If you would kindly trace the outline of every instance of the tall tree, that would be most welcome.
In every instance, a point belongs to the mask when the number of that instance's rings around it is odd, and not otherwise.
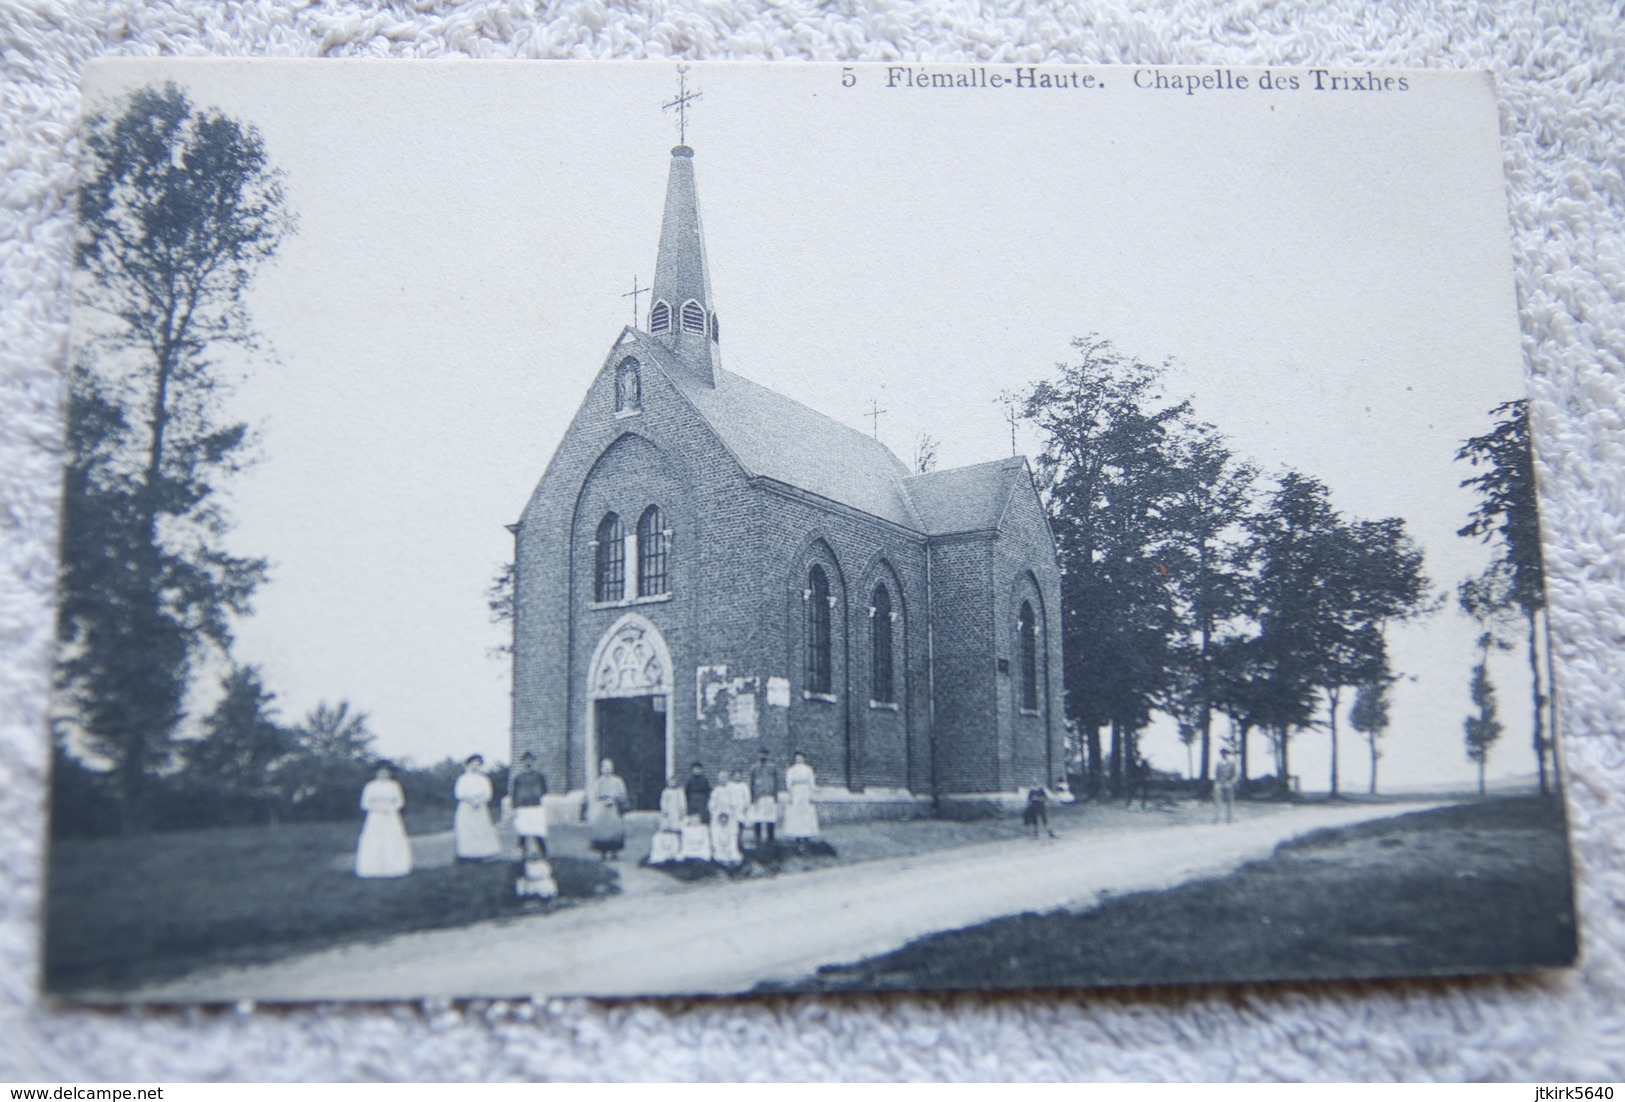
[[[1334,544],[1339,556],[1328,566],[1334,577],[1333,589],[1340,599],[1339,619],[1328,634],[1330,647],[1323,685],[1328,699],[1328,726],[1332,750],[1330,788],[1332,796],[1339,794],[1338,709],[1343,688],[1371,684],[1389,676],[1385,630],[1390,623],[1420,616],[1439,607],[1430,597],[1431,583],[1424,570],[1424,553],[1407,534],[1402,518],[1388,518],[1376,521],[1355,521],[1339,534]]]
[[[252,666],[235,668],[222,682],[223,696],[202,723],[203,737],[186,746],[184,775],[188,786],[238,810],[251,809],[271,823],[277,822],[292,779],[287,771],[297,749],[293,735],[275,720],[274,695],[266,690],[259,670]]]
[[[1198,780],[1207,780],[1212,756],[1212,716],[1215,705],[1215,654],[1220,626],[1239,612],[1245,582],[1232,537],[1251,503],[1257,469],[1236,459],[1221,435],[1211,424],[1184,424],[1171,440],[1170,494],[1162,514],[1167,536],[1160,559],[1170,578],[1183,637],[1177,648],[1186,675],[1174,702],[1174,713],[1200,736]]]
[[[510,561],[498,565],[485,591],[489,622],[502,628],[506,636],[504,642],[487,650],[491,657],[511,659],[513,652],[513,626],[516,614],[516,593],[517,565]]]
[[[1165,539],[1163,514],[1171,489],[1170,430],[1189,411],[1186,403],[1166,404],[1159,392],[1165,370],[1123,354],[1111,342],[1093,334],[1073,342],[1077,360],[1058,365],[1055,377],[1036,384],[1024,397],[1021,413],[1043,433],[1044,447],[1037,461],[1061,555],[1065,680],[1070,707],[1085,736],[1091,785],[1098,785],[1103,771],[1100,730],[1109,725],[1113,733],[1110,773],[1120,780],[1131,736],[1146,724],[1169,679],[1176,628],[1167,568],[1158,552]]]
[[[1498,719],[1495,689],[1488,676],[1487,661],[1488,637],[1480,643],[1483,650],[1480,659],[1474,666],[1470,683],[1470,697],[1479,714],[1468,716],[1464,721],[1467,758],[1477,765],[1479,796],[1486,795],[1486,766],[1490,751],[1502,732],[1503,726]]]
[[[1250,736],[1254,729],[1267,726],[1267,720],[1272,714],[1273,692],[1268,680],[1263,646],[1258,636],[1232,630],[1221,637],[1215,645],[1212,662],[1214,706],[1230,719],[1233,747],[1238,755],[1239,779],[1244,783],[1251,777]]]
[[[1368,793],[1374,796],[1378,790],[1378,765],[1381,755],[1378,744],[1390,724],[1390,689],[1395,679],[1390,676],[1382,676],[1358,686],[1349,717],[1350,726],[1363,735],[1368,743],[1370,767]]]
[[[1481,499],[1458,534],[1498,544],[1497,562],[1506,579],[1505,600],[1523,616],[1526,626],[1532,702],[1532,737],[1542,793],[1548,792],[1548,758],[1555,739],[1547,737],[1543,714],[1547,693],[1541,668],[1539,619],[1546,607],[1543,562],[1527,400],[1521,399],[1497,405],[1489,414],[1498,419],[1488,433],[1466,440],[1455,456],[1480,472],[1462,481],[1461,486],[1476,491]]]
[[[215,356],[226,347],[258,348],[243,298],[252,278],[292,228],[280,173],[271,167],[259,132],[216,111],[196,109],[180,89],[171,84],[132,92],[120,113],[92,117],[85,130],[88,173],[79,193],[75,299],[107,320],[92,328],[70,374],[59,637],[61,682],[79,729],[99,756],[112,763],[127,830],[143,827],[151,778],[169,760],[192,662],[205,645],[229,646],[229,616],[246,612],[250,595],[264,575],[265,561],[230,555],[220,543],[229,523],[217,495],[219,481],[248,461],[249,426],[222,416],[227,383]]]
[[[1318,480],[1290,471],[1280,477],[1264,508],[1247,518],[1255,568],[1248,596],[1249,613],[1259,631],[1247,652],[1250,682],[1259,690],[1253,716],[1270,735],[1275,751],[1277,780],[1284,792],[1290,789],[1290,739],[1296,731],[1312,723],[1318,690],[1325,684],[1328,655],[1339,642],[1341,592],[1333,565],[1339,558],[1344,522],[1330,503],[1329,490]]]
[[[1249,520],[1259,564],[1253,588],[1253,611],[1260,626],[1259,651],[1271,690],[1274,736],[1283,758],[1293,730],[1306,725],[1304,702],[1324,693],[1331,755],[1329,785],[1332,796],[1340,792],[1339,718],[1343,690],[1388,676],[1385,630],[1389,623],[1419,615],[1433,607],[1421,549],[1407,536],[1403,520],[1349,521],[1331,506],[1328,489],[1318,481],[1291,471],[1282,477],[1267,509]]]
[[[373,771],[377,758],[366,712],[353,711],[348,701],[341,701],[335,706],[322,701],[292,729],[289,759],[282,771],[286,779],[282,784],[292,811],[307,818],[329,819],[353,814],[356,796]]]
[[[939,442],[928,433],[921,433],[916,436],[914,447],[912,467],[914,473],[920,474],[929,473],[937,469],[938,462]]]

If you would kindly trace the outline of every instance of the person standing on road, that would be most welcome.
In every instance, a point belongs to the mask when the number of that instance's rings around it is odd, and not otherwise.
[[[787,837],[800,849],[820,834],[817,810],[812,797],[817,784],[815,774],[804,753],[797,751],[793,756],[793,763],[785,774],[786,784],[789,798],[784,812],[784,830]]]
[[[548,788],[545,776],[535,768],[535,755],[527,750],[521,756],[521,767],[512,777],[509,787],[513,810],[515,831],[518,837],[522,856],[526,861],[547,856],[547,822],[544,801]]]
[[[629,796],[624,780],[615,774],[613,760],[606,758],[601,761],[599,776],[590,784],[583,813],[589,824],[589,839],[591,847],[599,853],[601,860],[612,859],[625,845],[624,813],[629,807]]]
[[[1050,827],[1047,813],[1048,793],[1044,785],[1040,784],[1032,787],[1028,792],[1026,805],[1023,812],[1023,822],[1031,831],[1034,839],[1038,839],[1040,826],[1051,839],[1058,837]]]
[[[1151,767],[1144,755],[1136,754],[1130,768],[1130,782],[1125,807],[1131,806],[1137,796],[1140,802],[1141,811],[1148,808],[1149,787]]]
[[[454,797],[457,802],[453,825],[456,857],[459,862],[481,861],[501,854],[501,842],[490,816],[490,804],[494,795],[491,782],[482,770],[484,758],[475,753],[465,760],[465,771],[454,784]]]
[[[1214,797],[1215,801],[1214,824],[1219,823],[1221,812],[1225,823],[1232,823],[1235,792],[1239,776],[1238,766],[1231,756],[1231,750],[1221,748],[1220,759],[1214,772]]]
[[[768,847],[775,844],[775,832],[779,815],[778,794],[783,787],[783,776],[778,766],[771,762],[768,751],[764,748],[760,752],[758,760],[749,773],[749,791],[750,805],[749,820],[753,826],[756,847],[761,849],[764,826]]]

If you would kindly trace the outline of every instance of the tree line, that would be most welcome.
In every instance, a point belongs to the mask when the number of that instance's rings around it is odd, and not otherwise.
[[[1209,781],[1218,740],[1233,747],[1251,787],[1284,792],[1291,786],[1291,747],[1305,731],[1324,731],[1330,746],[1329,792],[1342,792],[1339,745],[1348,726],[1364,739],[1370,756],[1368,791],[1377,791],[1380,742],[1389,725],[1390,689],[1401,675],[1391,664],[1387,635],[1393,626],[1432,614],[1445,604],[1426,572],[1423,552],[1399,517],[1356,519],[1335,508],[1330,488],[1311,474],[1288,469],[1267,476],[1235,451],[1218,428],[1199,419],[1191,401],[1164,395],[1170,364],[1148,364],[1093,333],[1073,342],[1075,358],[1015,397],[1014,411],[1041,434],[1037,473],[1060,551],[1066,709],[1077,730],[1081,773],[1088,791],[1122,791],[1138,757],[1138,739],[1157,712],[1172,718],[1192,755],[1197,781]],[[1544,787],[1550,745],[1541,733],[1541,677],[1536,658],[1535,616],[1544,603],[1526,405],[1516,401],[1493,410],[1497,427],[1464,443],[1457,457],[1482,470],[1463,482],[1482,498],[1460,534],[1496,543],[1497,557],[1484,577],[1462,583],[1461,606],[1485,622],[1487,638],[1512,614],[1526,617],[1535,687],[1536,745]],[[1252,734],[1262,735],[1268,758],[1255,778]],[[1470,734],[1469,756],[1490,728],[1479,721]]]

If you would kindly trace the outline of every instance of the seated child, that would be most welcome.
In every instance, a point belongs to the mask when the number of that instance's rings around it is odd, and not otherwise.
[[[655,832],[651,841],[651,849],[648,860],[652,866],[682,859],[682,834],[676,830],[661,829]]]
[[[698,814],[691,814],[686,817],[681,834],[681,846],[680,855],[682,860],[710,861],[712,857],[711,833],[702,822]]]
[[[714,862],[731,868],[742,864],[743,859],[739,844],[739,832],[729,813],[723,812],[715,817],[711,825],[711,845]]]
[[[557,897],[559,890],[548,859],[538,857],[524,862],[522,874],[515,884],[516,895],[547,900]]]

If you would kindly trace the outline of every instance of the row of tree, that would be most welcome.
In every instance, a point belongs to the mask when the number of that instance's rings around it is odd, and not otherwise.
[[[149,782],[150,804],[144,826],[157,830],[351,819],[357,814],[357,795],[381,762],[365,713],[352,711],[348,704],[320,704],[292,726],[280,722],[274,698],[255,667],[237,667],[222,681],[220,699],[201,722],[201,737],[179,740]],[[113,775],[88,767],[58,743],[53,778],[52,829],[54,837],[99,836],[128,830]],[[449,818],[455,803],[451,790],[463,767],[449,757],[427,768],[391,763],[412,808],[437,810]],[[506,769],[499,767],[492,776],[499,792],[504,790]]]
[[[1480,792],[1484,792],[1487,757],[1505,726],[1498,720],[1496,694],[1487,669],[1491,651],[1513,649],[1520,633],[1525,644],[1530,676],[1532,746],[1536,760],[1540,789],[1544,794],[1558,777],[1556,749],[1557,705],[1545,592],[1544,564],[1540,540],[1538,503],[1527,400],[1504,403],[1490,412],[1497,419],[1489,431],[1466,441],[1455,458],[1470,464],[1476,473],[1461,483],[1478,494],[1479,502],[1458,534],[1492,544],[1496,554],[1481,575],[1463,581],[1458,588],[1458,605],[1480,625],[1479,658],[1472,671],[1469,691],[1476,713],[1464,721],[1467,757],[1478,766]]]
[[[1157,712],[1172,717],[1195,757],[1197,778],[1207,781],[1213,760],[1216,716],[1226,717],[1246,777],[1252,731],[1267,735],[1277,787],[1290,784],[1290,746],[1300,731],[1323,728],[1331,741],[1330,791],[1339,793],[1340,716],[1352,691],[1348,722],[1368,740],[1371,790],[1377,785],[1378,741],[1388,726],[1389,688],[1397,679],[1386,644],[1389,628],[1442,607],[1424,568],[1424,555],[1400,518],[1354,519],[1334,508],[1328,486],[1306,473],[1288,470],[1268,478],[1234,451],[1220,431],[1197,417],[1191,403],[1163,396],[1168,366],[1147,364],[1094,334],[1073,342],[1077,357],[1017,397],[1016,412],[1038,430],[1044,443],[1036,465],[1061,557],[1065,678],[1069,716],[1080,728],[1083,773],[1090,788],[1120,789],[1137,755],[1137,738]],[[1487,622],[1501,623],[1516,610],[1527,616],[1534,664],[1534,617],[1543,600],[1526,409],[1516,402],[1493,411],[1502,419],[1490,434],[1466,442],[1458,457],[1484,469],[1466,481],[1483,499],[1461,534],[1496,541],[1499,555],[1485,577],[1462,586],[1462,607]],[[1541,748],[1539,673],[1536,668],[1537,748]]]

